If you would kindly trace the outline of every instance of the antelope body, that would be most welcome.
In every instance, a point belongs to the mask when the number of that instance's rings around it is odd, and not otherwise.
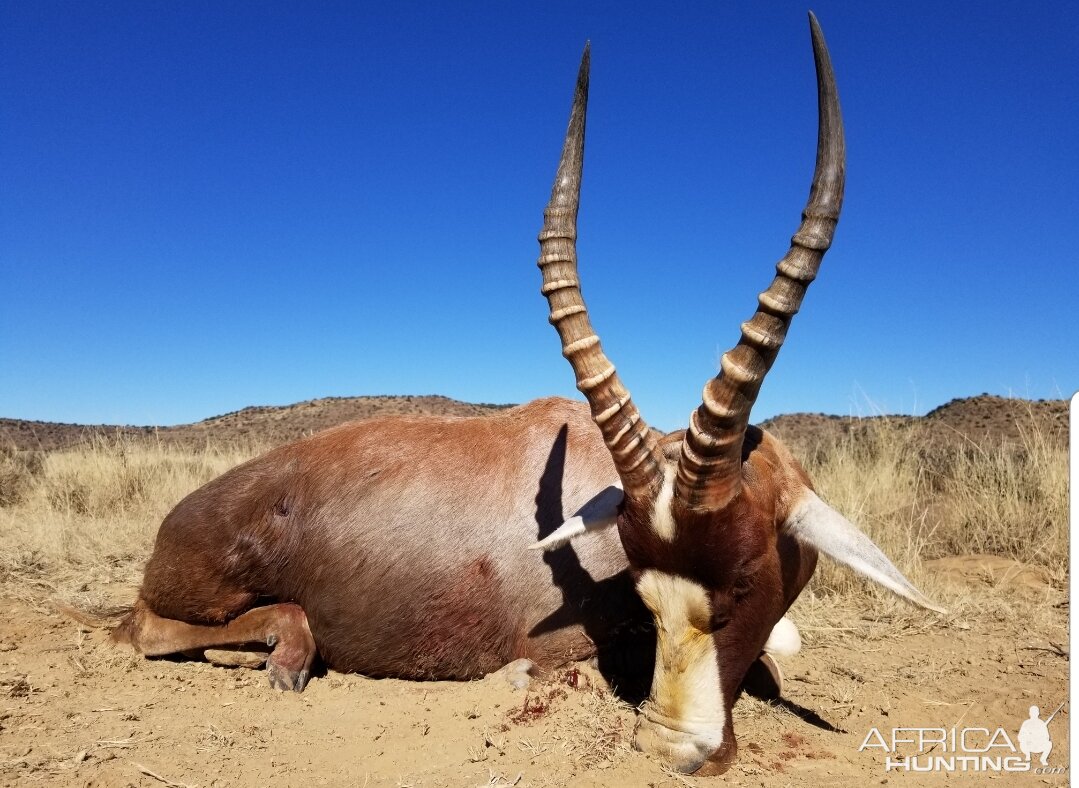
[[[551,398],[480,418],[393,417],[345,424],[277,449],[233,469],[185,498],[164,520],[146,574],[139,602],[159,617],[219,625],[252,608],[260,597],[293,602],[302,608],[322,659],[333,668],[376,676],[465,679],[479,677],[523,656],[549,667],[585,657],[643,609],[634,592],[617,534],[609,529],[568,548],[544,554],[526,549],[619,478],[584,404]]]
[[[831,240],[842,197],[845,164],[842,125],[829,56],[816,20],[810,14],[820,112],[817,164],[801,226],[737,346],[726,353],[686,431],[660,437],[647,427],[592,330],[578,284],[575,246],[589,61],[586,47],[562,156],[540,238],[540,266],[553,322],[587,403],[548,398],[483,418],[385,418],[346,424],[282,447],[233,469],[182,500],[162,524],[136,605],[115,633],[147,655],[266,642],[269,679],[276,688],[303,690],[316,654],[331,668],[377,676],[462,679],[483,675],[521,657],[547,668],[590,656],[618,653],[642,636],[654,660],[651,689],[642,707],[634,744],[678,770],[711,774],[726,769],[736,751],[730,710],[755,661],[798,650],[797,630],[783,615],[811,576],[820,550],[923,607],[935,609],[861,532],[818,498],[806,473],[777,439],[747,424],[753,400]]]

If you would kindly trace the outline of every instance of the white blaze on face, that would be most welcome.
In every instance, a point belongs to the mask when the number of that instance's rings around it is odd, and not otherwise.
[[[674,541],[676,527],[671,510],[671,502],[673,498],[673,485],[676,469],[674,465],[668,464],[664,467],[664,478],[663,483],[655,501],[651,523],[652,530],[662,539],[669,543]]]
[[[721,691],[716,649],[711,630],[711,607],[706,590],[694,581],[652,570],[645,570],[636,584],[638,593],[655,618],[657,637],[656,662],[650,697],[644,705],[634,742],[637,748],[661,758],[674,768],[684,772],[695,771],[721,745],[726,717]]]

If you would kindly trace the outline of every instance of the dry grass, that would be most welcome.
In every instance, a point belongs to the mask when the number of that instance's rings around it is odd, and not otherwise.
[[[1023,432],[1023,442],[1019,447],[1000,446],[989,448],[971,444],[953,452],[948,466],[933,478],[937,518],[949,528],[940,534],[939,552],[954,553],[962,550],[1008,556],[1047,567],[1059,581],[1064,579],[1068,568],[1069,537],[1067,525],[1068,513],[1068,460],[1066,450],[1050,444],[1041,433],[1031,429]]]
[[[871,428],[799,452],[822,496],[862,527],[913,580],[934,591],[934,579],[922,572],[922,560],[947,555],[991,553],[1044,567],[1058,588],[1065,583],[1068,569],[1067,499],[1067,451],[1030,425],[1021,425],[1022,444],[989,446],[913,427],[909,423],[877,418]],[[136,583],[162,517],[188,492],[267,447],[253,443],[206,444],[200,450],[143,438],[100,438],[75,448],[46,452],[0,451],[0,580],[12,585],[50,587],[67,597],[97,581]],[[875,596],[874,610],[890,610],[896,603],[846,570],[822,560],[804,607],[813,608],[815,599],[837,603],[837,597]]]
[[[95,582],[116,582],[134,584],[149,553],[161,518],[186,494],[262,449],[256,445],[208,445],[200,450],[190,450],[155,441],[100,437],[76,448],[47,452],[0,451],[0,533],[5,534],[0,551],[0,580],[11,586],[36,586],[63,591],[66,598]]]
[[[1021,425],[1022,443],[989,445],[929,431],[926,427],[879,419],[867,430],[806,451],[805,464],[822,497],[860,526],[913,581],[933,590],[937,579],[926,576],[921,563],[930,558],[977,553],[993,554],[1046,568],[1055,586],[1065,587],[1068,573],[1067,450],[1057,442],[1051,442],[1033,425]],[[809,589],[817,596],[871,593],[886,598],[849,571],[823,560]]]

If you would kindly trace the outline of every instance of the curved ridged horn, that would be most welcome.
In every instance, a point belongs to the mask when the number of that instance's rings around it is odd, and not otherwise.
[[[580,66],[568,129],[550,200],[544,212],[544,225],[538,237],[540,244],[539,266],[543,275],[542,292],[548,300],[551,321],[560,335],[563,351],[574,371],[578,388],[585,396],[613,459],[627,498],[640,500],[653,498],[661,481],[661,462],[654,438],[601,346],[592,326],[580,291],[576,254],[576,225],[582,173],[590,56],[590,46],[586,44]]]
[[[737,345],[721,357],[721,373],[704,387],[702,405],[692,414],[679,461],[675,486],[675,499],[686,508],[699,511],[722,510],[740,491],[743,440],[750,413],[762,382],[777,355],[789,325],[832,240],[842,202],[845,172],[845,145],[838,97],[828,50],[816,18],[811,12],[809,18],[817,77],[819,121],[817,159],[809,197],[798,232],[793,236],[790,250],[777,265],[777,275],[768,289],[759,296],[759,307],[753,317],[741,326],[741,337]]]

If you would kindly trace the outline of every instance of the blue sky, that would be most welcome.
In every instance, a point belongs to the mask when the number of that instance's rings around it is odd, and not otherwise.
[[[815,91],[805,3],[395,3],[62,3],[0,2],[0,416],[79,422],[167,424],[191,421],[254,404],[280,404],[329,395],[438,393],[470,401],[517,402],[552,394],[578,396],[539,291],[536,237],[557,161],[582,45],[592,40],[592,82],[579,246],[584,293],[605,347],[650,423],[669,430],[682,426],[788,244],[808,192],[815,147]],[[832,49],[849,148],[846,200],[835,242],[753,410],[754,420],[789,411],[921,413],[954,397],[983,393],[1068,397],[1079,385],[1079,134],[1079,15],[1071,4],[817,2],[814,8]]]

